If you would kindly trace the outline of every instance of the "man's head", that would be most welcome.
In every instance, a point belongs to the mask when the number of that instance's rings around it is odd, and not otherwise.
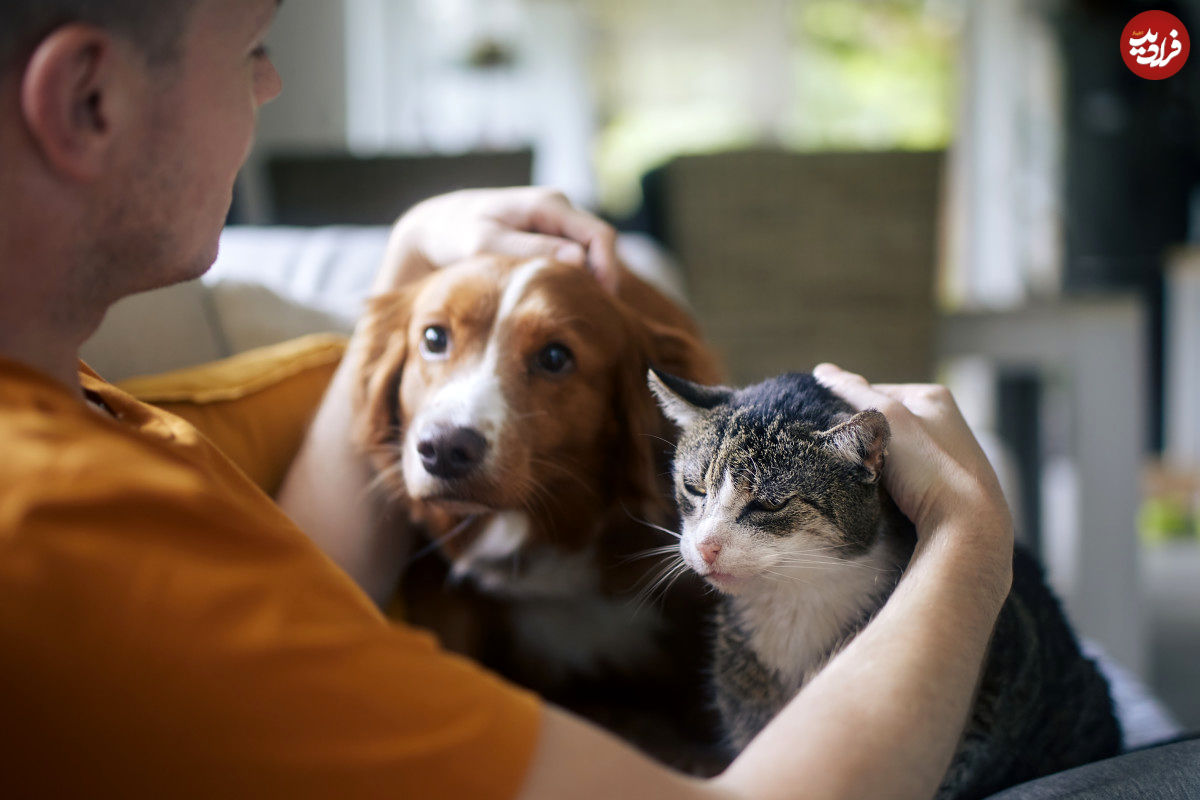
[[[0,8],[0,64],[5,70],[26,61],[38,44],[51,32],[69,23],[86,23],[122,34],[142,49],[151,62],[161,63],[178,55],[179,45],[190,13],[197,0],[68,0],[7,0]]]
[[[198,276],[212,263],[236,174],[250,149],[258,108],[279,93],[279,79],[262,45],[279,0],[5,0],[0,6],[0,245],[0,282],[58,281],[30,294],[50,297],[76,295],[75,302],[102,308],[126,294]]]

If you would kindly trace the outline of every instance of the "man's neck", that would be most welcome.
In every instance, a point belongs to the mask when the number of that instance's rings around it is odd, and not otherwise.
[[[60,219],[34,216],[23,220],[0,200],[0,284],[5,288],[0,294],[0,357],[18,362],[41,372],[67,387],[77,396],[82,396],[78,371],[79,349],[103,319],[108,303],[99,291],[94,267],[88,263],[88,248],[70,236],[70,225],[78,226],[79,216],[68,207]],[[34,191],[29,191],[32,198],[47,207],[53,204]]]
[[[93,307],[97,304],[83,292],[73,292],[68,285],[57,292],[52,285],[37,285],[37,280],[25,280],[18,277],[8,281],[7,291],[0,298],[0,357],[34,368],[64,385],[76,395],[82,394],[78,374],[79,349],[103,318],[105,309]]]
[[[7,338],[3,330],[0,330],[0,357],[31,367],[65,385],[73,394],[80,395],[82,390],[78,374],[78,349],[77,345],[56,340],[32,340],[23,336]]]

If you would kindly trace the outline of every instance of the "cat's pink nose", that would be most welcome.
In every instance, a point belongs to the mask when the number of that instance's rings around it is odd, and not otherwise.
[[[711,566],[716,560],[721,550],[720,545],[712,540],[706,540],[699,543],[698,548],[700,554],[705,563]]]

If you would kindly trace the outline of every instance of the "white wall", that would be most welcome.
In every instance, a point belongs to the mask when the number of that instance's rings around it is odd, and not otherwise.
[[[261,171],[264,154],[277,149],[347,149],[365,155],[384,152],[439,152],[531,146],[535,149],[534,182],[557,186],[579,203],[590,204],[595,198],[590,149],[595,123],[588,70],[590,41],[585,16],[576,5],[549,0],[514,0],[508,4],[510,24],[505,26],[503,14],[473,14],[471,3],[493,0],[462,0],[448,5],[420,0],[289,0],[282,8],[267,44],[284,83],[284,93],[261,112],[258,144],[242,180],[248,222],[263,221],[266,206]],[[492,75],[471,74],[455,64],[476,35],[497,33],[517,47],[518,61],[510,70]],[[479,29],[473,31],[457,26],[465,17]],[[489,4],[474,11],[498,11]]]
[[[283,79],[284,90],[280,97],[261,111],[259,141],[264,146],[345,147],[347,125],[345,0],[289,0],[282,6],[268,41],[273,60]]]
[[[283,93],[260,111],[257,145],[243,171],[240,183],[247,222],[261,222],[265,217],[266,200],[261,172],[264,154],[273,149],[341,149],[345,148],[347,131],[345,0],[288,0],[281,9],[266,42],[283,82]]]

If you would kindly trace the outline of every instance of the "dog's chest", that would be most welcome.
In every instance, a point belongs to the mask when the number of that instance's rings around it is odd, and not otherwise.
[[[524,660],[538,663],[545,668],[547,681],[556,682],[572,677],[599,677],[608,673],[635,674],[657,655],[657,639],[665,622],[657,609],[640,608],[620,598],[608,598],[598,595],[583,595],[578,597],[550,600],[539,600],[513,603],[511,623],[515,645]]]

